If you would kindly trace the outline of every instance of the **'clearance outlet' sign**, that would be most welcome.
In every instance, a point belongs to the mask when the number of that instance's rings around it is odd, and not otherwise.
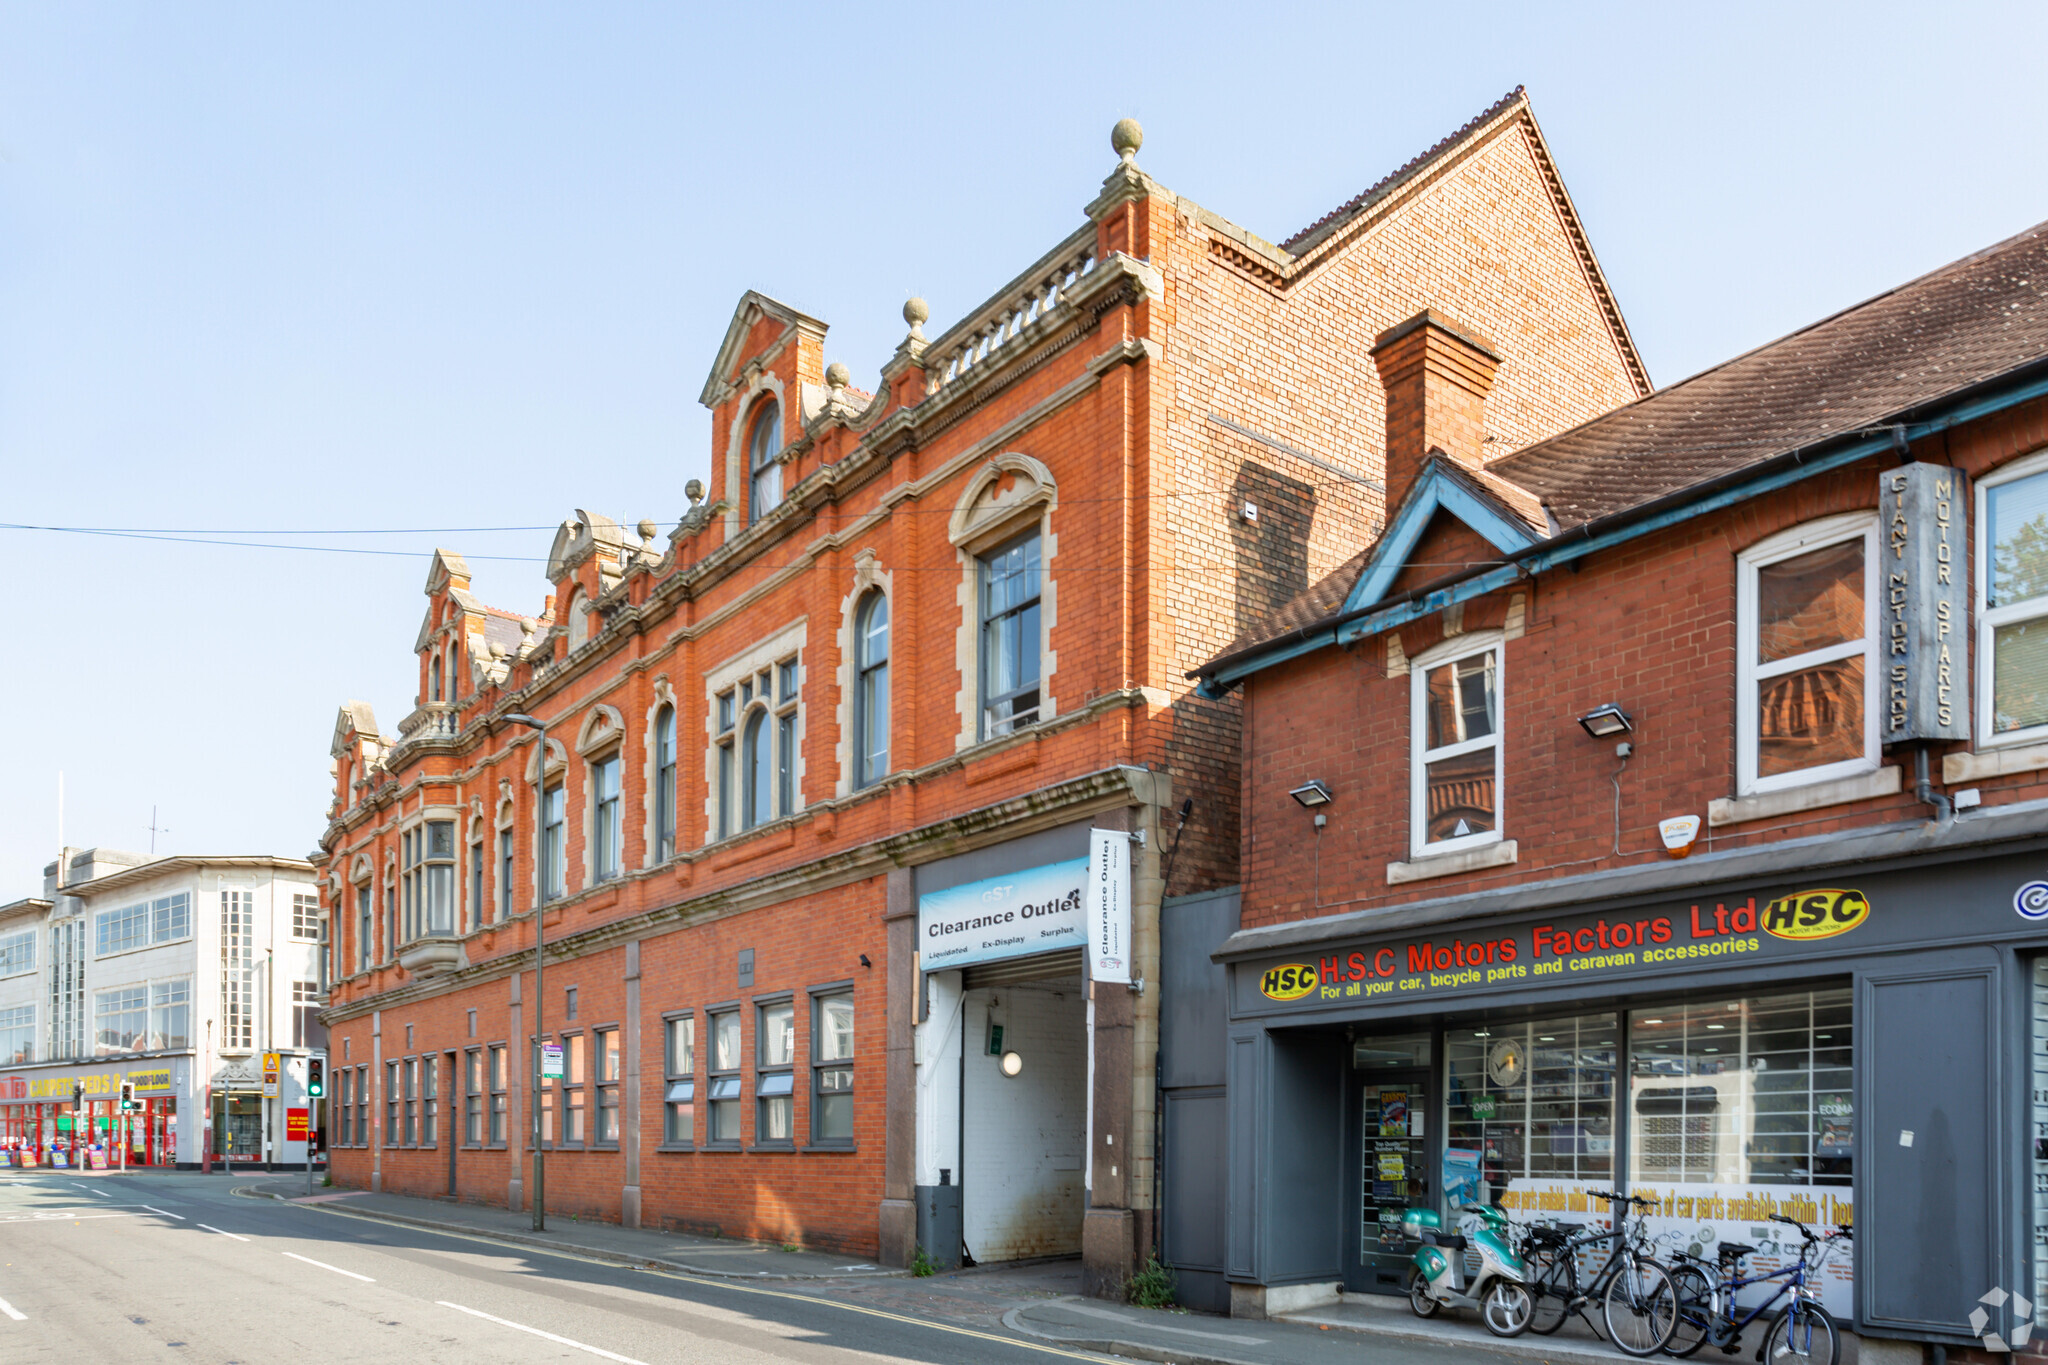
[[[971,882],[920,896],[918,915],[920,965],[924,971],[950,970],[982,962],[1082,946],[1088,941],[1083,892],[1092,860],[1083,857]]]

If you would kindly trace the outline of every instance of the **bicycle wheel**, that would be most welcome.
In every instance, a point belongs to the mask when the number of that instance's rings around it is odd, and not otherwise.
[[[1527,1285],[1499,1278],[1488,1290],[1481,1302],[1480,1309],[1483,1325],[1495,1336],[1506,1338],[1518,1336],[1529,1328],[1535,1303]]]
[[[1712,1337],[1714,1325],[1714,1289],[1710,1277],[1696,1265],[1683,1264],[1669,1272],[1677,1302],[1677,1319],[1672,1336],[1662,1349],[1669,1355],[1681,1358],[1692,1356]]]
[[[1790,1306],[1778,1315],[1766,1336],[1762,1359],[1766,1362],[1782,1362],[1786,1365],[1835,1365],[1840,1357],[1837,1331],[1829,1315],[1812,1305],[1800,1303]]]
[[[1547,1336],[1556,1332],[1569,1315],[1568,1308],[1573,1289],[1565,1256],[1559,1254],[1543,1266],[1529,1283],[1532,1305],[1528,1331]]]
[[[1632,1256],[1624,1259],[1608,1283],[1603,1305],[1603,1315],[1611,1343],[1630,1356],[1645,1357],[1658,1353],[1672,1337],[1677,1321],[1677,1300],[1669,1274],[1654,1262]]]

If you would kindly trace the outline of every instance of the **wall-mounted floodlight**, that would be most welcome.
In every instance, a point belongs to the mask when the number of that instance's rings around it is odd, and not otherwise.
[[[1289,795],[1302,807],[1312,809],[1330,804],[1334,798],[1330,789],[1321,779],[1315,779],[1290,791]]]
[[[1023,1060],[1020,1054],[1014,1051],[1008,1051],[1001,1056],[1000,1066],[1002,1073],[1005,1077],[1014,1078],[1020,1074],[1023,1068]]]
[[[1615,704],[1609,703],[1600,706],[1578,718],[1578,722],[1588,735],[1597,739],[1601,739],[1632,732],[1633,726],[1631,718]]]

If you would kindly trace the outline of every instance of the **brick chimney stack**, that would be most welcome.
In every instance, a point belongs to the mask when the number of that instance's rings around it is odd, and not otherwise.
[[[1501,359],[1497,351],[1466,328],[1427,308],[1419,314],[1379,335],[1372,353],[1386,394],[1386,494],[1388,511],[1398,507],[1413,486],[1428,456],[1436,451],[1470,469],[1481,468],[1484,434],[1484,406]]]

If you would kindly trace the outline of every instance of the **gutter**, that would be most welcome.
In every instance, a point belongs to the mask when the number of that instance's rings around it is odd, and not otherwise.
[[[1183,676],[1200,680],[1195,692],[1206,699],[1216,700],[1256,672],[1325,647],[1350,643],[1607,549],[1812,477],[1893,450],[1901,436],[1912,442],[2048,394],[2048,356],[1846,433],[1788,450],[1758,465],[1729,472],[1595,520],[1507,556],[1499,566],[1469,569],[1371,606],[1334,615],[1234,655],[1226,655]],[[1940,403],[1948,410],[1918,422],[1906,420]]]

